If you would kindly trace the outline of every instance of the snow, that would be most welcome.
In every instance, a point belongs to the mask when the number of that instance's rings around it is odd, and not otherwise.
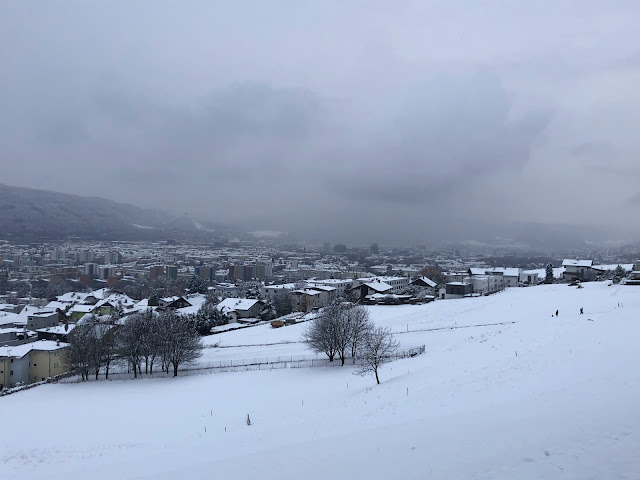
[[[567,266],[586,267],[591,267],[594,261],[590,260],[582,260],[568,259],[564,259],[562,266],[567,267]]]
[[[49,340],[41,340],[16,346],[6,346],[0,347],[0,357],[8,357],[21,358],[33,350],[42,351],[49,351],[58,350],[64,348],[67,344]],[[4,423],[1,420],[0,425]],[[0,421],[2,418],[0,415]]]
[[[230,297],[225,299],[218,303],[216,307],[220,312],[224,313],[228,313],[232,311],[246,311],[253,307],[259,300],[254,299],[234,298]]]
[[[18,318],[18,314],[17,314],[10,312],[6,312],[0,311],[0,325],[4,325],[11,324]]]
[[[391,327],[403,346],[427,345],[425,354],[383,366],[380,386],[370,377],[355,377],[351,367],[293,369],[226,373],[143,380],[44,385],[2,398],[0,447],[3,478],[30,479],[130,478],[151,479],[197,478],[323,479],[327,478],[408,479],[636,479],[640,470],[640,419],[636,412],[640,394],[640,375],[636,370],[640,304],[637,288],[586,282],[584,288],[550,285],[508,290],[492,296],[433,302],[427,305],[369,306],[374,322]],[[260,325],[207,337],[208,343],[219,342],[222,348],[205,349],[220,358],[238,358],[252,351],[269,357],[286,351],[306,353],[305,344],[298,343],[305,323],[276,329]],[[64,422],[44,421],[40,415],[18,413],[40,411],[45,401],[47,411],[74,411]],[[248,413],[254,425],[244,423]]]

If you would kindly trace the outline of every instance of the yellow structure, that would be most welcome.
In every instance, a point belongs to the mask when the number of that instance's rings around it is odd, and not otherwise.
[[[68,369],[63,359],[63,352],[68,344],[50,340],[41,340],[35,342],[9,347],[0,347],[0,385],[6,387],[43,381],[50,377],[66,373]]]
[[[63,361],[62,354],[63,348],[40,350],[33,349],[30,354],[31,355],[30,366],[30,381],[33,382],[43,381],[50,377],[56,376],[67,372],[67,368]]]

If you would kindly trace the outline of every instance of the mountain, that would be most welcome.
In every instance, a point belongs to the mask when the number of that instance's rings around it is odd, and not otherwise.
[[[212,238],[214,230],[211,225],[196,222],[186,216],[177,216],[156,210],[142,208],[97,197],[86,197],[50,191],[8,186],[0,183],[0,238],[24,241],[60,240],[67,239],[120,240],[203,239]]]

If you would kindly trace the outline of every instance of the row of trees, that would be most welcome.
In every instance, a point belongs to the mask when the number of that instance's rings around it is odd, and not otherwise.
[[[122,325],[117,325],[113,322],[100,322],[94,317],[89,317],[71,331],[68,337],[70,345],[65,351],[66,360],[69,367],[79,372],[83,380],[88,380],[90,374],[95,374],[96,380],[102,369],[107,379],[111,366],[115,363],[125,362],[133,369],[134,379],[142,374],[142,363],[146,374],[153,374],[154,365],[160,364],[162,370],[168,373],[173,369],[173,375],[177,377],[179,365],[191,363],[201,356],[202,346],[195,319],[183,317],[170,310],[157,314],[147,311],[128,316]]]
[[[324,308],[318,317],[312,321],[310,325],[303,334],[303,341],[314,351],[326,354],[331,362],[337,355],[343,366],[348,355],[359,362],[356,373],[364,375],[372,373],[380,384],[378,372],[380,366],[390,360],[396,353],[399,345],[388,328],[374,326],[369,317],[367,308],[363,306],[356,306],[343,302],[336,302]]]

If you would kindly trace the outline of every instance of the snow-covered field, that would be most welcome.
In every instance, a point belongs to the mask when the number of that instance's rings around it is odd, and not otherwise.
[[[295,479],[359,478],[378,479],[640,479],[640,377],[637,354],[640,331],[640,288],[589,282],[581,289],[560,285],[514,288],[490,297],[443,301],[421,306],[375,306],[370,311],[375,322],[392,327],[404,347],[426,344],[426,354],[384,366],[379,387],[371,377],[355,377],[350,368],[317,368],[210,374],[176,378],[46,385],[0,399],[0,479],[224,478]],[[299,341],[304,324],[276,329],[264,325],[220,334],[212,339],[229,348],[208,349],[207,355],[272,355],[276,352],[309,353]],[[249,413],[253,424],[244,423]]]

